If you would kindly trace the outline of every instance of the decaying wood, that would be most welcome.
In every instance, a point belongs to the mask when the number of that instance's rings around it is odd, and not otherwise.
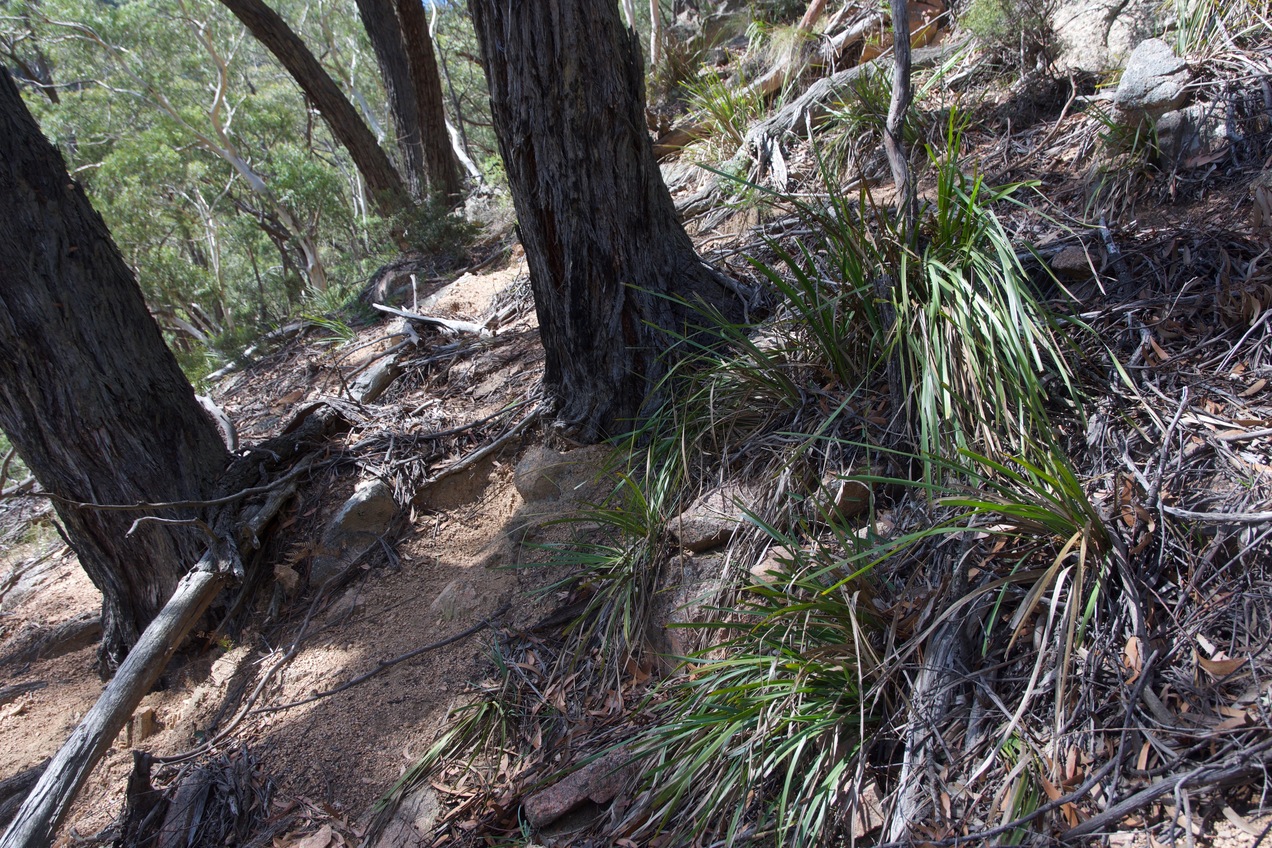
[[[38,659],[61,656],[90,645],[102,635],[102,624],[100,611],[82,613],[57,625],[35,628],[28,632],[20,634],[8,651],[0,659],[0,666],[17,663],[28,663]]]
[[[911,839],[910,828],[922,821],[931,804],[928,795],[931,788],[928,771],[932,763],[933,750],[941,745],[941,725],[949,711],[954,692],[952,682],[957,676],[956,670],[963,644],[962,633],[963,618],[954,618],[943,623],[931,637],[922,667],[914,683],[907,723],[903,733],[904,751],[896,798],[891,817],[889,841],[904,844]]]
[[[23,799],[33,786],[50,763],[50,759],[46,759],[37,765],[22,771],[0,782],[0,827],[9,823],[16,813]]]
[[[448,319],[432,316],[423,315],[418,313],[393,307],[378,303],[372,303],[374,309],[391,314],[416,322],[438,327],[455,333],[470,333],[482,336],[490,336],[490,332],[484,326],[471,322],[454,319]]]

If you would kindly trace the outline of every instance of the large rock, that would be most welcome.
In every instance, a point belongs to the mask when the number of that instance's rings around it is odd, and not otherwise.
[[[573,499],[585,496],[593,483],[599,480],[607,450],[602,446],[585,447],[564,453],[542,446],[532,446],[523,455],[514,468],[514,484],[518,492],[527,503],[557,499],[563,497]]]
[[[664,570],[664,588],[655,595],[653,613],[656,638],[660,638],[659,651],[668,658],[683,657],[702,647],[706,631],[693,626],[717,618],[720,592],[726,583],[729,562],[723,553],[716,553],[700,556],[683,555],[673,557]]]
[[[391,488],[382,480],[376,478],[359,483],[354,493],[340,509],[328,527],[321,546],[321,552],[311,563],[310,584],[319,587],[345,573],[348,568],[375,545],[387,533],[398,510]]]
[[[1063,0],[1051,14],[1051,22],[1061,49],[1056,62],[1057,70],[1063,73],[1078,72],[1101,74],[1123,66],[1133,47],[1162,30],[1164,24],[1161,0]]]
[[[1156,123],[1157,144],[1162,158],[1166,164],[1187,166],[1192,162],[1222,153],[1231,139],[1228,132],[1222,107],[1217,104],[1203,104],[1199,103],[1163,115]]]
[[[1153,38],[1141,42],[1131,54],[1114,96],[1117,121],[1129,126],[1136,126],[1145,120],[1153,120],[1184,105],[1188,97],[1187,85],[1190,75],[1186,64],[1165,41]]]

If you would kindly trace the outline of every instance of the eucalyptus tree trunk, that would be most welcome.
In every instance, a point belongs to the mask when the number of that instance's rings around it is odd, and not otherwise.
[[[405,44],[393,5],[393,0],[356,0],[358,11],[374,51],[387,96],[407,185],[414,198],[418,199],[426,192],[427,180],[425,173],[420,116],[412,82]]]
[[[0,243],[0,417],[2,427],[44,489],[55,497],[54,506],[84,569],[103,594],[103,640],[99,654],[105,671],[115,668],[205,548],[207,540],[193,527],[146,522],[129,533],[132,522],[148,512],[103,511],[78,505],[198,500],[208,497],[229,458],[217,432],[165,344],[136,283],[102,221],[67,172],[59,154],[41,134],[8,74],[0,71]],[[178,513],[152,510],[148,513],[173,518]]]
[[[356,0],[362,22],[372,44],[386,89],[411,192],[416,200],[423,200],[434,193],[456,200],[462,195],[459,173],[446,124],[441,83],[426,16],[421,0]]]
[[[516,209],[546,355],[545,387],[555,401],[561,424],[586,441],[626,431],[641,412],[648,393],[665,374],[675,340],[694,320],[693,311],[673,299],[732,305],[722,277],[702,263],[678,219],[655,160],[645,125],[644,74],[635,33],[622,25],[616,3],[585,0],[469,0],[489,84],[494,125]]]
[[[413,89],[416,97],[428,190],[449,199],[453,204],[461,198],[462,188],[458,164],[447,127],[441,79],[427,17],[422,0],[396,0],[396,11],[406,49]]]
[[[276,12],[260,0],[220,0],[280,62],[312,102],[340,144],[346,149],[374,197],[379,211],[387,217],[410,206],[409,196],[401,178],[354,107],[300,38]]]

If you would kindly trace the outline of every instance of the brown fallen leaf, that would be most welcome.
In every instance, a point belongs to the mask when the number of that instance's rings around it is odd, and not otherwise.
[[[1203,669],[1215,677],[1225,677],[1232,674],[1247,664],[1248,660],[1244,658],[1237,658],[1217,660],[1198,656],[1198,662]]]

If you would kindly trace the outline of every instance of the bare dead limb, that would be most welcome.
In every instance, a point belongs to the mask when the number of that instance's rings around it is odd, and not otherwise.
[[[913,247],[917,235],[914,230],[917,213],[917,194],[914,188],[908,156],[903,139],[905,117],[912,101],[911,80],[911,54],[908,0],[891,0],[891,10],[893,33],[893,81],[891,98],[884,133],[884,147],[898,195],[897,202],[906,240]]]
[[[466,321],[429,316],[373,302],[372,307],[377,310],[398,316],[412,321],[442,328],[451,332],[475,334],[479,336],[488,336],[491,332],[481,325]]]
[[[152,687],[181,643],[224,587],[242,575],[239,544],[254,541],[296,490],[299,476],[313,461],[306,458],[274,485],[255,488],[271,494],[264,505],[246,517],[227,512],[217,524],[233,534],[211,548],[179,583],[173,595],[138,640],[100,697],[65,742],[27,797],[0,842],[0,848],[40,848],[49,844],[77,793],[144,696]],[[294,435],[270,442],[279,458],[293,456],[311,441],[331,431],[340,417],[337,410],[327,410],[306,420]],[[227,483],[256,470],[257,459],[250,454],[235,462],[227,472]]]

